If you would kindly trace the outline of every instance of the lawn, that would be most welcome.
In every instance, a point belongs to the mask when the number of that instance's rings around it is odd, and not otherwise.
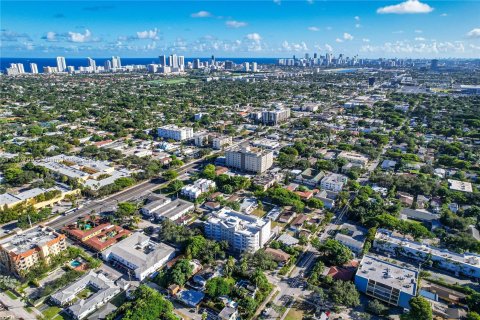
[[[295,308],[291,308],[285,318],[285,320],[299,320],[303,319],[303,311]]]
[[[58,307],[50,307],[46,309],[42,312],[42,313],[47,320],[51,320],[55,319],[58,320],[65,319],[59,314],[62,310],[62,309]]]
[[[86,288],[82,290],[77,294],[77,297],[80,299],[85,299],[89,297],[92,293],[92,291],[88,288]]]
[[[266,213],[263,209],[259,208],[257,208],[251,212],[251,215],[258,216],[256,217],[262,218],[263,218],[263,217]]]
[[[18,299],[18,298],[14,293],[9,290],[6,290],[5,293],[7,296],[14,300]]]

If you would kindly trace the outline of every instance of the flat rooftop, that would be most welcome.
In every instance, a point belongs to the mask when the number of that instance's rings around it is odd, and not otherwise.
[[[193,210],[195,205],[191,202],[180,199],[177,198],[177,199],[164,205],[157,209],[152,212],[153,214],[170,219],[170,218],[175,216],[181,212],[188,210]]]
[[[44,245],[48,242],[54,240],[60,236],[52,229],[48,227],[43,227],[39,226],[34,228],[1,240],[0,241],[0,246],[6,250],[12,252],[16,254],[20,254],[27,251]]]
[[[139,232],[135,232],[129,237],[113,245],[104,251],[103,256],[107,258],[112,254],[121,258],[135,265],[137,269],[146,270],[162,259],[172,254],[175,250],[174,248],[162,243],[153,242],[149,237]]]
[[[402,267],[396,265],[368,255],[364,255],[357,272],[357,276],[358,276],[381,283],[385,284],[391,287],[407,293],[415,296],[416,292],[418,271]]]
[[[462,264],[466,264],[478,267],[480,267],[480,255],[475,254],[467,252],[463,254],[459,254],[454,252],[449,251],[449,250],[431,246],[418,242],[413,241],[393,235],[393,233],[387,230],[383,229],[379,229],[375,235],[375,239],[395,244],[396,246],[410,248],[417,251],[421,251],[427,254],[432,254],[432,256],[440,257],[454,261]]]
[[[472,185],[470,182],[466,182],[458,180],[448,179],[448,181],[450,185],[450,189],[458,191],[469,192],[469,193],[473,192]]]

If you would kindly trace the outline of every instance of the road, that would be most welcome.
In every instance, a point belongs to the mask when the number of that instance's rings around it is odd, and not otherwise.
[[[157,178],[156,178],[143,182],[102,199],[95,200],[74,212],[66,216],[60,216],[49,222],[46,225],[56,229],[62,227],[75,221],[80,217],[88,214],[92,212],[98,213],[104,211],[115,209],[118,203],[140,198],[147,195],[153,191],[169,183],[168,181],[165,182]],[[193,161],[177,169],[179,176],[195,169],[205,160],[206,156]],[[245,139],[240,140],[228,147],[229,149],[245,143],[255,138],[254,135]],[[218,150],[209,155],[209,156],[221,153],[224,151]]]
[[[111,210],[116,207],[118,203],[140,198],[147,195],[156,189],[164,185],[168,184],[168,181],[165,182],[158,179],[151,179],[153,180],[146,181],[107,197],[103,199],[93,201],[90,203],[79,209],[75,212],[65,216],[61,216],[46,224],[51,227],[56,229],[75,221],[80,217],[93,212],[97,213],[108,210]],[[205,159],[199,159],[181,167],[178,171],[179,175],[181,175],[196,168]]]

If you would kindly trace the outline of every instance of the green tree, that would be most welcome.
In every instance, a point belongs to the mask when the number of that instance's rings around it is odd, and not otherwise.
[[[470,311],[472,312],[468,312],[467,315],[466,320],[480,320],[480,314],[476,313],[478,312]]]
[[[334,283],[330,291],[332,299],[334,302],[344,306],[351,307],[357,307],[360,303],[360,295],[355,286],[352,282],[346,281],[338,280],[334,282]]]
[[[170,181],[176,179],[178,176],[179,175],[177,171],[173,170],[167,170],[162,174],[163,178]]]
[[[368,305],[367,310],[376,315],[382,316],[380,315],[385,315],[389,308],[379,301],[375,299],[370,301],[369,301]]]
[[[410,310],[406,315],[402,316],[402,320],[404,319],[407,320],[430,320],[433,318],[432,309],[430,303],[425,298],[418,296],[419,297],[414,297],[410,300],[409,305],[410,303]]]
[[[118,204],[118,207],[115,216],[120,222],[122,224],[126,222],[128,220],[130,220],[135,213],[137,209],[135,204],[133,203],[127,202],[123,202]]]
[[[343,265],[349,261],[353,258],[353,254],[351,250],[347,247],[338,241],[333,239],[326,239],[323,243],[317,242],[313,243],[316,248],[320,252],[321,258],[326,264],[333,265]]]
[[[206,291],[209,296],[216,298],[220,296],[227,295],[231,293],[233,287],[234,281],[234,280],[230,278],[231,279],[220,277],[215,277],[213,278],[208,280],[206,284]]]

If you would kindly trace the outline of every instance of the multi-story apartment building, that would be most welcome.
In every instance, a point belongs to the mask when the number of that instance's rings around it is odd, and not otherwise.
[[[410,308],[409,302],[412,297],[416,296],[418,273],[416,270],[406,268],[390,263],[384,261],[369,255],[365,255],[362,260],[355,276],[355,284],[358,290],[370,296],[392,305],[402,307],[408,309]]]
[[[175,125],[171,124],[173,125],[166,125],[157,129],[157,133],[159,137],[166,139],[170,139],[174,140],[181,141],[193,138],[193,128],[189,127],[179,127]]]
[[[27,271],[32,267],[38,265],[39,262],[43,260],[48,262],[51,257],[58,254],[67,248],[66,238],[64,234],[60,234],[48,227],[39,226],[0,240],[0,262],[5,270],[18,275]]]
[[[329,190],[337,192],[341,191],[349,179],[345,176],[340,174],[331,173],[322,179],[320,184],[321,188],[325,190]]]
[[[277,108],[273,110],[263,110],[261,116],[261,122],[266,125],[276,125],[282,122],[286,122],[289,117],[290,119],[290,109],[288,108]]]
[[[213,149],[220,150],[224,146],[232,144],[232,137],[230,136],[220,136],[213,138],[212,143],[212,145]]]
[[[392,232],[384,229],[379,229],[376,234],[373,244],[374,249],[392,254],[405,256],[412,259],[424,262],[429,259],[435,267],[473,278],[480,279],[480,255],[468,252],[461,254],[450,251],[446,249],[442,249],[417,242],[396,235]]]
[[[254,216],[247,215],[224,208],[217,212],[213,213],[205,223],[205,233],[207,237],[219,241],[227,241],[233,250],[239,252],[254,252],[263,247],[270,238],[271,236],[271,221],[260,219]]]
[[[264,172],[270,168],[273,164],[273,151],[269,150],[262,150],[257,148],[247,147],[240,147],[232,150],[228,150],[225,154],[226,158],[226,164],[227,166],[239,169],[243,171],[253,172],[259,174]]]
[[[182,194],[191,199],[196,199],[201,195],[206,192],[215,188],[216,186],[215,182],[211,180],[205,179],[200,179],[196,181],[195,181],[193,185],[188,185],[182,188],[181,191]]]

